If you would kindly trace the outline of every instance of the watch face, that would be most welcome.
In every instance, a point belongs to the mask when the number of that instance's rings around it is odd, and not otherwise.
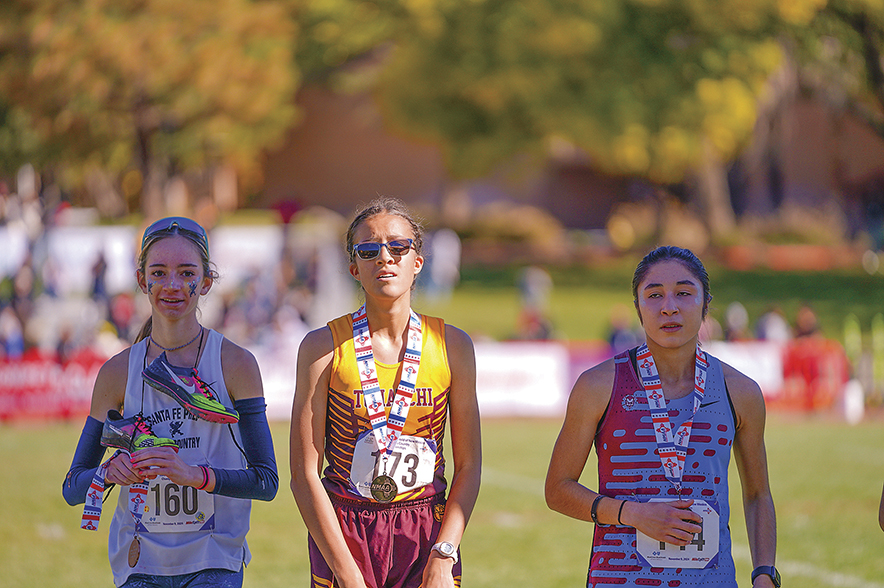
[[[439,543],[439,549],[444,555],[449,556],[454,554],[455,550],[452,544],[445,542]]]

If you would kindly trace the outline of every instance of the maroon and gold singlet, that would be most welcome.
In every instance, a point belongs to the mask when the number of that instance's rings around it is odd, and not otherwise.
[[[445,343],[445,323],[439,318],[421,316],[423,340],[419,372],[410,408],[398,447],[383,465],[376,447],[363,398],[362,387],[355,355],[352,315],[348,314],[328,323],[334,339],[334,353],[328,393],[325,439],[325,458],[328,464],[324,471],[323,484],[329,492],[345,498],[372,501],[371,497],[359,491],[356,484],[377,474],[382,467],[397,483],[400,492],[393,501],[413,500],[444,493],[446,486],[442,448],[447,412],[448,392],[452,381]],[[375,361],[379,384],[385,400],[387,415],[401,377],[401,363],[391,365]]]

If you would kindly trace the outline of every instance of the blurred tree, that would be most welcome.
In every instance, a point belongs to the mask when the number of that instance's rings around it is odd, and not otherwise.
[[[812,91],[836,109],[856,115],[884,139],[884,27],[884,3],[880,0],[828,0],[825,6],[807,26],[791,28],[790,32],[801,73],[800,82],[804,88]]]
[[[558,151],[584,153],[592,167],[611,173],[641,176],[661,185],[683,181],[687,173],[694,174],[712,232],[725,232],[734,221],[727,195],[723,164],[749,141],[756,118],[756,105],[769,77],[782,63],[778,35],[784,24],[805,25],[814,15],[820,0],[489,0],[464,3],[453,0],[412,0],[404,3],[407,24],[399,27],[390,62],[381,75],[380,94],[389,120],[409,133],[441,143],[451,170],[460,177],[477,176],[518,153],[532,153],[543,159]]]
[[[55,163],[71,184],[84,182],[96,170],[119,177],[134,167],[142,178],[129,184],[142,187],[142,212],[151,217],[163,213],[162,188],[169,177],[185,170],[229,164],[245,174],[258,170],[256,155],[290,128],[296,114],[293,98],[299,78],[292,59],[297,30],[281,2],[240,0],[5,0],[0,8],[0,105],[0,145],[21,136],[24,127],[40,145],[32,160]],[[4,157],[0,163],[13,166],[15,159]],[[23,146],[33,149],[34,139]]]

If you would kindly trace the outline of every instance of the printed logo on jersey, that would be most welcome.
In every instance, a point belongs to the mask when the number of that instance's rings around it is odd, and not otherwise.
[[[641,391],[637,391],[630,395],[624,395],[621,404],[623,409],[629,411],[635,410],[638,403],[638,399],[640,394],[642,394]]]
[[[430,408],[434,408],[433,395],[433,388],[415,388],[410,406],[411,407]],[[354,389],[352,392],[352,407],[354,410],[363,408],[363,393],[361,389]],[[395,390],[390,390],[380,389],[385,407],[392,407],[395,397]],[[371,409],[377,409],[373,405]]]

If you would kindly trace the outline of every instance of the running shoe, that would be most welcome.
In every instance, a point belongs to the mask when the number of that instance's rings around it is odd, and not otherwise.
[[[142,373],[142,377],[150,386],[171,397],[194,416],[210,422],[226,424],[238,423],[239,418],[238,414],[234,409],[226,407],[218,401],[210,385],[201,380],[196,369],[173,366],[168,362],[164,352],[152,362]]]
[[[177,452],[179,448],[176,442],[171,439],[156,436],[152,431],[149,425],[140,414],[125,419],[117,410],[109,410],[103,428],[101,438],[101,446],[120,449],[130,453],[139,449],[150,447],[171,447]]]

